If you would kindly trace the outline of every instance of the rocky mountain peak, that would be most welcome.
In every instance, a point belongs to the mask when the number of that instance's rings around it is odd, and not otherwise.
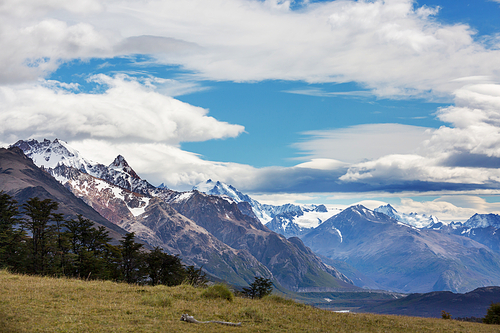
[[[119,171],[125,172],[125,173],[130,175],[132,178],[136,179],[140,179],[140,178],[137,174],[130,166],[122,155],[118,155],[115,159],[109,166],[109,168]]]

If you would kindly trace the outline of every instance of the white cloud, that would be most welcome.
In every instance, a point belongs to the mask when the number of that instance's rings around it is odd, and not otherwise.
[[[203,160],[196,154],[184,151],[177,147],[162,143],[133,143],[111,142],[103,140],[88,139],[80,141],[76,140],[67,142],[86,157],[92,160],[107,164],[111,163],[115,156],[120,154],[124,156],[133,169],[143,178],[155,185],[163,183],[172,188],[180,190],[190,190],[192,186],[208,179],[218,179],[232,184],[238,178],[238,184],[242,184],[246,181],[248,182],[255,177],[256,169],[250,166],[233,163],[223,163]]]
[[[365,160],[372,160],[390,154],[399,154],[415,152],[421,145],[423,141],[430,138],[432,134],[432,130],[428,128],[415,126],[396,124],[368,124],[330,130],[313,131],[302,133],[310,137],[303,142],[293,144],[311,158],[321,159],[324,158],[340,160],[340,161],[353,163]]]
[[[49,1],[42,4],[38,1],[9,1],[3,2],[0,8],[0,43],[1,82],[15,82],[30,80],[57,67],[59,59],[112,56],[128,53],[152,53],[160,63],[179,64],[205,78],[220,80],[246,81],[271,79],[302,80],[310,82],[342,82],[355,81],[381,96],[413,96],[448,95],[464,83],[454,79],[482,75],[487,80],[500,76],[495,69],[500,67],[500,52],[497,48],[488,49],[473,39],[474,32],[466,25],[448,25],[439,23],[434,17],[439,14],[436,8],[418,7],[413,0],[371,1],[335,1],[307,4],[299,11],[290,11],[290,1],[222,0],[205,1],[201,0],[168,1],[152,0],[137,2],[122,0],[94,1]],[[36,67],[25,67],[26,61],[37,63]]]
[[[55,87],[52,81],[49,86],[39,85],[23,87],[0,87],[0,121],[3,125],[0,129],[0,135],[4,138],[17,139],[52,137],[57,136],[67,141],[78,139],[90,138],[140,143],[145,142],[166,143],[174,146],[183,141],[203,141],[237,136],[245,129],[241,126],[218,121],[212,117],[207,116],[208,110],[184,103],[171,97],[165,96],[155,91],[155,82],[149,79],[143,82],[121,75],[114,77],[99,75],[92,77],[92,81],[105,88],[105,92],[97,94],[77,93]]]
[[[483,84],[464,87],[456,92],[455,105],[440,109],[437,116],[442,120],[449,123],[453,126],[443,126],[427,134],[432,134],[428,140],[423,141],[421,147],[415,150],[415,154],[391,154],[360,163],[351,166],[346,174],[342,176],[340,180],[351,182],[359,181],[374,184],[411,181],[456,184],[469,184],[481,189],[482,185],[498,188],[500,181],[500,171],[498,167],[500,152],[500,85],[492,84]],[[316,157],[331,157],[326,153],[321,153],[328,150],[329,143],[312,145],[316,142],[311,141],[311,150],[318,152]],[[395,142],[399,139],[404,143],[404,136],[394,136]]]
[[[454,196],[444,196],[431,201],[415,201],[412,199],[402,197],[400,205],[394,205],[397,210],[404,213],[418,212],[420,214],[433,215],[444,221],[460,221],[464,222],[476,213],[483,214],[493,213],[498,214],[500,213],[500,203],[489,203],[484,199],[480,197],[467,195],[458,195]]]

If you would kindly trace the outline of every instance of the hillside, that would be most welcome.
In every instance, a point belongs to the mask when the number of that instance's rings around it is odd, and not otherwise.
[[[338,313],[317,309],[278,297],[272,297],[261,300],[253,300],[236,297],[233,302],[203,298],[201,294],[203,290],[184,285],[173,287],[158,286],[149,287],[98,281],[89,281],[16,275],[0,270],[0,331],[13,333],[30,332],[170,332],[278,332],[372,332],[376,331],[395,332],[498,332],[498,326],[436,319],[396,316]],[[217,320],[243,323],[241,327],[230,327],[217,324],[198,325],[181,322],[180,318],[183,313],[188,313],[199,320]]]

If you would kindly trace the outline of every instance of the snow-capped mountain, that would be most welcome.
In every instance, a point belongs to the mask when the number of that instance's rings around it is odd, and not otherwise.
[[[321,224],[302,238],[305,244],[318,254],[331,259],[342,260],[373,280],[384,288],[402,292],[426,292],[430,290],[449,290],[457,292],[464,292],[476,288],[500,283],[500,256],[478,242],[460,235],[449,234],[440,230],[420,229],[394,219],[385,214],[370,210],[358,204],[350,207]]]
[[[290,241],[266,228],[254,215],[248,202],[235,203],[233,199],[200,193],[199,191],[181,192],[171,191],[164,186],[156,188],[140,178],[121,155],[108,166],[88,161],[60,140],[39,142],[32,140],[18,142],[11,149],[23,148],[47,172],[39,172],[43,177],[52,179],[48,173],[92,207],[103,217],[145,241],[152,246],[159,246],[170,253],[179,254],[186,264],[195,264],[214,276],[233,284],[245,286],[256,276],[272,278],[286,288],[297,291],[301,288],[324,288],[357,289],[350,280],[332,267],[326,265],[297,239]],[[243,210],[251,214],[242,214]]]
[[[374,211],[384,214],[394,219],[406,224],[413,226],[417,228],[437,228],[435,227],[445,224],[433,215],[419,214],[413,212],[409,214],[401,213],[397,212],[390,204],[387,204],[374,209]]]
[[[35,140],[30,140],[26,141],[20,140],[13,145],[22,149],[26,156],[30,157],[36,165],[44,169],[56,178],[61,177],[64,172],[62,166],[71,167],[97,178],[103,179],[115,185],[133,192],[145,195],[153,195],[157,189],[146,181],[140,178],[121,155],[118,155],[112,163],[108,166],[86,159],[76,150],[70,147],[66,142],[56,139],[52,141],[45,139],[42,143]]]
[[[297,236],[301,236],[312,228],[316,227],[324,221],[341,212],[341,209],[331,208],[330,209],[323,205],[310,204],[306,205],[286,204],[278,206],[262,204],[239,191],[231,185],[209,179],[193,187],[193,189],[207,194],[220,196],[236,203],[246,202],[250,204],[253,212],[258,219],[270,229],[287,237]]]
[[[490,226],[497,228],[500,228],[500,215],[496,214],[474,214],[472,217],[467,220],[464,224],[464,226],[471,228],[486,228]]]
[[[273,218],[267,213],[267,209],[261,204],[247,195],[239,191],[231,185],[226,184],[219,181],[214,182],[214,181],[210,179],[205,182],[200,183],[193,187],[193,189],[210,195],[216,195],[227,199],[236,203],[247,202],[251,205],[253,211],[256,217],[264,224],[271,220]]]

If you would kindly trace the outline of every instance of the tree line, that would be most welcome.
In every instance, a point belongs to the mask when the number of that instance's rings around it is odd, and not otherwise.
[[[147,252],[140,243],[134,242],[134,233],[128,233],[119,241],[119,245],[113,245],[106,229],[102,226],[95,228],[94,223],[80,215],[75,219],[65,219],[62,214],[57,213],[58,203],[50,199],[41,200],[36,196],[20,206],[10,195],[0,191],[0,268],[5,268],[18,273],[120,281],[131,283],[158,285],[176,285],[186,282],[197,286],[206,284],[207,278],[200,268],[183,265],[179,257],[165,253],[159,246]]]

